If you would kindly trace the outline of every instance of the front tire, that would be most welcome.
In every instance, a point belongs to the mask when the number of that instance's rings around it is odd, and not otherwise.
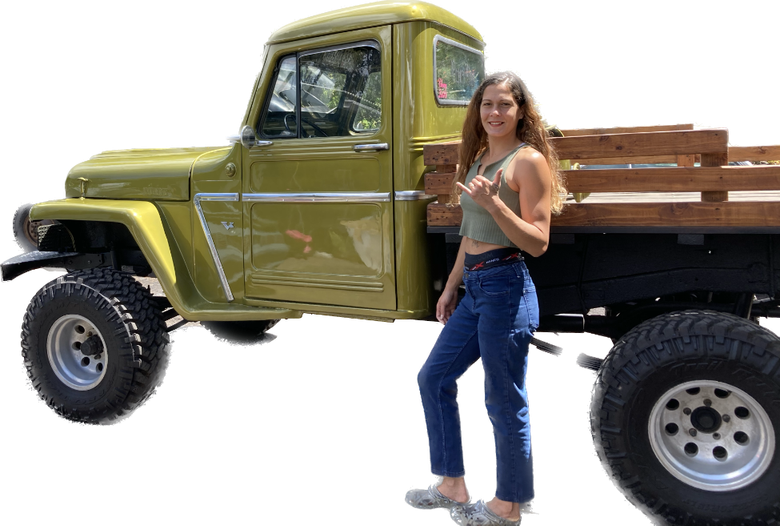
[[[780,458],[776,448],[780,433],[780,338],[754,323],[732,315],[705,311],[688,311],[664,315],[644,322],[624,335],[612,350],[599,371],[591,407],[591,424],[596,448],[602,463],[629,500],[659,522],[668,524],[725,525],[764,525],[780,520]]]
[[[110,423],[127,416],[147,399],[161,382],[168,362],[169,338],[159,309],[150,293],[128,274],[107,269],[93,269],[70,273],[51,282],[42,288],[32,300],[25,315],[22,330],[22,354],[30,381],[41,397],[55,412],[70,420],[98,424]]]

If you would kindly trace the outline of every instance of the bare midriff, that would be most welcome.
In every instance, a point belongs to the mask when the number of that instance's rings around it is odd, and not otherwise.
[[[484,253],[492,250],[506,248],[510,248],[505,246],[489,243],[482,242],[465,237],[463,241],[464,243],[464,252],[470,254],[475,255]]]

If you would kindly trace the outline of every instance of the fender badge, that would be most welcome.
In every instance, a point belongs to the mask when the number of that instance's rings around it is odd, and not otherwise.
[[[234,228],[234,223],[232,222],[224,222],[224,221],[220,223],[228,230],[228,231]]]

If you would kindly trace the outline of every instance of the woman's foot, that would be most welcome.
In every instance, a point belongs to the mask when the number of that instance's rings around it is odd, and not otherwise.
[[[467,504],[468,500],[464,501],[459,501],[452,499],[440,493],[435,484],[426,489],[414,489],[407,492],[405,499],[408,504],[419,509],[425,509],[446,508],[450,509]]]
[[[492,500],[486,503],[486,505],[493,513],[502,518],[512,521],[520,521],[521,517],[519,503],[508,502],[494,497]]]
[[[471,500],[463,477],[454,478],[450,477],[443,477],[441,483],[437,488],[440,493],[450,499],[458,502],[462,504],[468,503]]]

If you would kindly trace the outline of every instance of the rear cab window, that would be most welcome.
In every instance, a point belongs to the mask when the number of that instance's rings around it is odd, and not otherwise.
[[[434,38],[434,92],[438,105],[451,105],[466,106],[485,76],[484,63],[484,56],[480,51],[437,34]]]

